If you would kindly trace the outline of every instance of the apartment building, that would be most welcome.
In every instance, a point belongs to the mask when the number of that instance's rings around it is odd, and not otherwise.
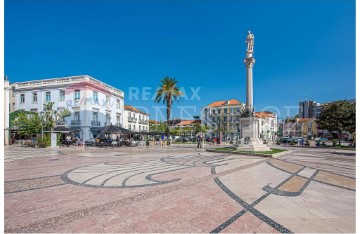
[[[318,131],[316,122],[314,118],[295,118],[291,119],[286,119],[283,126],[283,136],[288,137],[305,137],[310,139],[310,138],[318,135]]]
[[[122,126],[123,122],[124,106],[124,92],[87,75],[74,76],[55,78],[11,83],[10,111],[21,110],[39,112],[43,111],[43,104],[54,101],[53,110],[59,110],[68,109],[72,115],[64,119],[64,124],[73,129],[82,129],[75,132],[76,137],[87,140],[94,136],[91,130],[94,127],[100,127],[111,124]]]
[[[224,100],[213,102],[206,106],[202,108],[201,115],[201,122],[206,126],[210,127],[209,136],[214,137],[221,135],[221,138],[226,139],[230,138],[234,140],[240,137],[240,122],[241,114],[245,108],[245,104],[240,102],[236,99],[232,99],[228,100]]]
[[[253,117],[257,117],[259,120],[259,127],[258,127],[260,135],[259,137],[267,141],[275,141],[276,139],[278,126],[277,121],[277,114],[271,112],[266,111],[262,112],[255,112]]]
[[[124,110],[124,127],[132,131],[149,131],[149,115],[146,113],[134,107],[129,105],[125,105]]]

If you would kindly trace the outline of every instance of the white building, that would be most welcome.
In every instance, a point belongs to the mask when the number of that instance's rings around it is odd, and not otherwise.
[[[236,99],[230,99],[228,100],[224,100],[213,102],[206,106],[202,108],[201,116],[201,120],[202,124],[210,128],[208,136],[213,137],[220,137],[222,141],[226,139],[235,140],[241,138],[241,121],[242,115],[245,109],[245,104],[240,102]],[[270,140],[274,140],[277,132],[277,116],[275,113],[264,111],[266,112],[255,112],[253,116],[259,118],[259,125],[258,127],[259,131],[259,135],[258,137],[268,141]]]
[[[12,89],[11,106],[11,110],[21,110],[39,112],[43,111],[43,104],[49,102],[54,102],[53,110],[60,110],[67,109],[73,114],[65,119],[66,125],[74,128],[81,129],[81,131],[75,132],[76,136],[82,139],[87,140],[94,136],[90,129],[92,127],[100,127],[111,123],[115,125],[122,126],[123,122],[124,106],[124,92],[87,75],[76,76],[46,79],[22,82],[18,82],[11,84]]]
[[[132,131],[149,131],[149,116],[146,112],[141,111],[134,107],[129,105],[125,105],[124,110],[124,120],[123,124],[124,128],[126,128]]]
[[[10,136],[9,131],[9,113],[10,103],[9,105],[10,97],[10,85],[9,81],[5,75],[4,82],[4,144],[7,145],[9,144],[9,140]]]
[[[202,108],[201,116],[201,120],[202,124],[209,127],[210,129],[208,136],[213,137],[220,137],[222,140],[230,138],[232,140],[237,140],[240,136],[240,121],[241,115],[246,105],[235,99],[230,99],[226,100],[216,101],[211,103],[205,107]]]
[[[259,137],[267,141],[275,141],[278,127],[277,124],[277,114],[271,112],[266,111],[262,112],[255,112],[254,115],[256,117],[259,119],[259,132],[260,136]]]

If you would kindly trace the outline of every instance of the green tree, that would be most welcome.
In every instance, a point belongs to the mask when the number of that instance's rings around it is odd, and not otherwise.
[[[207,126],[202,125],[199,123],[195,123],[193,127],[193,129],[195,133],[195,134],[202,133],[206,133],[209,129],[209,127]]]
[[[162,122],[156,122],[156,123],[154,122],[150,123],[149,121],[149,127],[150,131],[159,132],[165,132],[166,130],[166,123]]]
[[[341,134],[345,131],[349,131],[350,133],[354,133],[356,128],[356,110],[355,103],[350,102],[346,100],[339,100],[341,101],[336,101],[326,104],[323,108],[316,121],[318,129],[324,129],[330,131],[328,132],[336,131],[338,132],[339,144],[341,144]]]
[[[53,110],[53,108],[54,102],[49,102],[44,104],[44,124],[45,128],[50,128],[52,133],[53,129],[53,128],[59,121],[64,120],[65,117],[71,116],[71,112],[67,109],[65,109],[61,111]]]
[[[175,78],[165,77],[161,82],[161,83],[160,87],[156,90],[156,95],[155,102],[157,102],[158,103],[162,101],[165,105],[166,103],[167,110],[166,114],[167,122],[166,133],[168,137],[170,133],[169,128],[169,122],[171,114],[171,109],[173,104],[173,100],[179,101],[182,95],[183,95],[179,88],[178,86],[177,88],[177,81]]]
[[[42,128],[42,123],[41,119],[37,113],[21,111],[16,113],[16,116],[13,116],[14,118],[12,122],[13,127],[18,129],[20,134],[20,135],[27,136],[36,135],[40,133]]]

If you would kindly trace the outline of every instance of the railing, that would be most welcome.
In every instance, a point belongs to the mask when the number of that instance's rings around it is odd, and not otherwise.
[[[91,121],[91,126],[100,126],[100,121]]]
[[[148,120],[145,120],[139,119],[139,124],[148,124]]]
[[[81,125],[81,121],[79,120],[71,120],[71,125]]]
[[[65,121],[63,120],[58,120],[56,123],[56,125],[66,125]]]
[[[120,123],[115,123],[115,126],[120,127],[122,127],[122,124]]]
[[[132,117],[128,117],[128,122],[137,122],[137,118]]]
[[[83,76],[75,76],[60,78],[55,78],[42,80],[38,80],[26,82],[22,82],[16,83],[16,87],[18,88],[33,87],[47,85],[53,85],[70,83],[86,81],[90,81],[98,84],[105,87],[106,89],[119,96],[122,97],[124,96],[124,92],[102,82],[92,77],[85,75],[81,75]]]

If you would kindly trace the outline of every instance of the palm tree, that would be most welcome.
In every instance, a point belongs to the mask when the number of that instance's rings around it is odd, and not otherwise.
[[[157,96],[156,94],[155,102],[159,103],[161,100],[165,104],[166,102],[167,112],[167,116],[166,114],[167,120],[167,126],[166,133],[169,138],[169,121],[171,113],[171,109],[173,102],[173,100],[179,101],[182,95],[183,95],[179,88],[178,86],[177,88],[177,80],[174,78],[169,77],[165,77],[165,78],[161,80],[161,84],[159,88],[156,91]]]

